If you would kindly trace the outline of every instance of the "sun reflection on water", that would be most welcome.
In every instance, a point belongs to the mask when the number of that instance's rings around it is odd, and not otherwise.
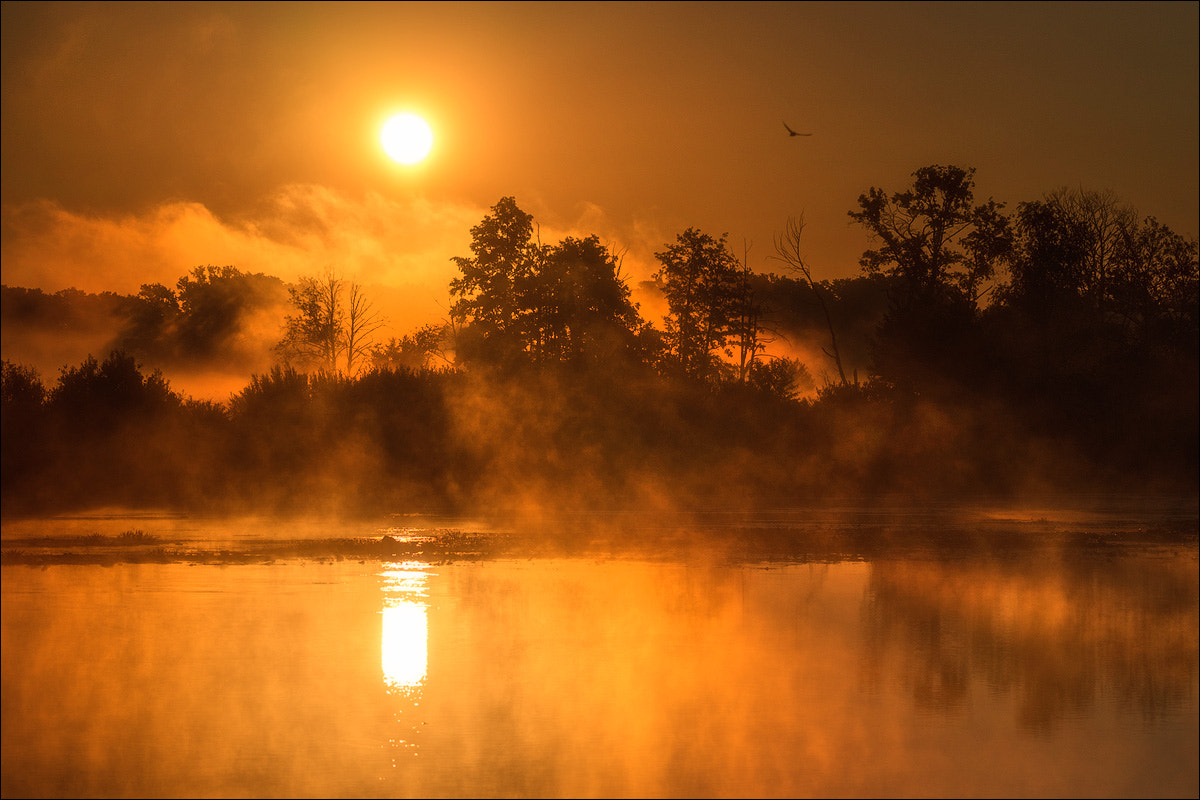
[[[384,681],[390,691],[412,693],[419,689],[426,677],[428,658],[428,625],[426,597],[428,593],[429,564],[413,561],[386,563],[381,573],[383,598],[381,646],[381,664]]]

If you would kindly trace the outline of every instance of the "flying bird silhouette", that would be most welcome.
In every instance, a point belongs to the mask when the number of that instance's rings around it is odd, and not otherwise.
[[[811,133],[799,133],[795,131],[788,126],[786,122],[782,123],[790,136],[811,136]]]

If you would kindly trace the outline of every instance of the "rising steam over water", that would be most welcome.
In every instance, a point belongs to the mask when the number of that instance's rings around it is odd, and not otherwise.
[[[1197,782],[1198,554],[1194,508],[1077,507],[839,508],[640,517],[615,513],[485,522],[395,516],[357,524],[300,518],[220,520],[175,516],[96,516],[5,523],[3,534],[3,795],[8,796],[656,796],[803,796],[966,795],[983,788],[1010,796],[1121,795],[1189,796]]]

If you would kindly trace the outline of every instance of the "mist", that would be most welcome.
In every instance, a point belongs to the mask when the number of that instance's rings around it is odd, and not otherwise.
[[[41,3],[4,1],[0,219],[0,612],[2,797],[887,797],[1195,797],[1200,786],[1200,414],[1196,3],[1051,4],[621,3]],[[433,138],[416,162],[398,154],[388,123],[401,114],[420,117]]]
[[[511,515],[536,521],[558,510],[769,508],[849,496],[908,501],[1089,491],[1193,492],[1197,475],[1195,337],[1195,243],[1097,193],[1053,194],[1020,212],[1011,266],[994,303],[980,307],[949,278],[933,295],[897,267],[858,278],[819,282],[755,272],[726,239],[690,229],[654,252],[654,270],[625,242],[581,233],[578,224],[609,233],[602,210],[586,205],[578,222],[545,225],[505,197],[477,224],[466,223],[469,207],[348,197],[317,187],[295,186],[272,197],[253,221],[223,222],[196,204],[166,205],[147,217],[90,219],[44,203],[8,220],[25,227],[6,258],[6,276],[62,281],[81,263],[97,264],[87,286],[140,284],[137,294],[4,287],[5,459],[5,508],[32,511],[130,503],[198,510],[363,514],[410,509]],[[1049,202],[1065,209],[1111,208],[1146,245],[1110,267],[1120,277],[1097,302],[1093,288],[1047,289],[1038,281],[1044,223],[1032,212]],[[324,265],[330,288],[362,286],[375,323],[353,371],[343,306],[330,305],[304,329],[298,284]],[[915,173],[970,197],[972,170],[931,166]],[[167,272],[189,248],[209,249],[242,265],[203,265]],[[293,363],[280,346],[286,330],[309,356],[324,347],[322,360]],[[1091,309],[1100,301],[1135,324]],[[1117,344],[1107,350],[1085,345],[1100,338]],[[466,225],[467,243],[445,231]],[[1047,291],[1061,311],[1046,317]]]
[[[5,286],[38,289],[50,295],[70,289],[92,294],[134,295],[145,284],[159,283],[169,287],[199,265],[234,265],[245,273],[265,273],[288,284],[330,269],[364,286],[385,325],[378,338],[399,337],[425,325],[443,325],[448,319],[447,285],[457,273],[451,258],[468,250],[470,229],[487,210],[475,205],[414,195],[397,200],[371,191],[356,195],[314,183],[282,186],[236,214],[218,215],[202,203],[178,201],[158,204],[141,213],[107,214],[77,212],[51,201],[5,204],[0,221]],[[30,325],[5,312],[3,350],[6,359],[36,367],[47,378],[93,354],[100,358],[119,345],[122,321],[111,304],[87,314],[80,308],[51,325]],[[223,403],[255,373],[269,369],[287,306],[278,298],[258,302],[248,299],[254,317],[241,320],[242,347],[208,363],[181,364],[162,359],[146,359],[146,367],[163,369],[182,393]],[[572,216],[546,214],[553,222],[539,228],[539,235],[549,240],[600,234],[622,255],[622,272],[646,306],[662,305],[660,294],[642,287],[653,271],[651,252],[662,232],[652,226],[621,227],[596,204],[583,202]]]

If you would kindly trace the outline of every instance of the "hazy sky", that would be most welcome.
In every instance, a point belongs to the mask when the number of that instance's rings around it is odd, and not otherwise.
[[[858,258],[870,242],[846,215],[869,186],[902,190],[916,168],[934,163],[976,167],[977,194],[1015,205],[1062,186],[1109,190],[1191,238],[1198,229],[1198,7],[1196,2],[1154,3],[314,3],[3,3],[3,274],[6,285],[134,292],[145,282],[172,283],[194,265],[225,263],[290,279],[331,266],[362,280],[401,288],[416,302],[413,319],[445,305],[452,256],[469,254],[469,231],[502,196],[510,195],[540,223],[543,241],[592,232],[626,255],[625,273],[637,281],[657,267],[652,257],[689,225],[728,239],[760,271],[779,271],[772,240],[790,217],[805,214],[808,257],[817,278],[858,275]],[[378,145],[378,130],[390,112],[422,113],[436,130],[433,154],[417,168],[390,163]],[[812,137],[787,137],[783,121]]]

